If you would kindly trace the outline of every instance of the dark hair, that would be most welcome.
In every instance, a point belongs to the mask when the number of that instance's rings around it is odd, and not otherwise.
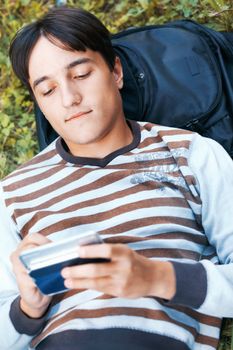
[[[69,50],[85,51],[88,49],[99,52],[105,60],[111,71],[113,70],[115,61],[115,53],[112,46],[109,33],[106,27],[92,14],[82,9],[65,7],[61,7],[53,8],[42,18],[32,23],[27,25],[17,32],[11,43],[9,53],[13,69],[18,78],[31,90],[29,83],[29,75],[28,66],[31,52],[40,37],[44,36],[54,44],[64,49]],[[43,55],[41,58],[43,64]]]

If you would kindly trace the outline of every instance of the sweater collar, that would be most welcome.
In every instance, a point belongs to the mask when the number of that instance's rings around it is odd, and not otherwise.
[[[114,151],[102,158],[81,157],[72,155],[69,151],[67,146],[63,139],[59,137],[56,142],[56,148],[58,153],[61,157],[61,158],[67,162],[74,164],[81,165],[86,165],[104,167],[107,165],[114,159],[118,156],[126,153],[137,147],[140,142],[141,136],[140,130],[140,126],[136,121],[128,120],[127,121],[127,122],[131,130],[133,135],[133,139],[131,143],[119,149]]]

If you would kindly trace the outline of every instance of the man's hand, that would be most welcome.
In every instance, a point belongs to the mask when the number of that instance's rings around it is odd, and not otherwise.
[[[94,289],[113,296],[128,298],[136,298],[146,296],[154,296],[167,299],[171,299],[175,293],[175,274],[171,263],[162,261],[153,261],[146,258],[132,250],[125,245],[121,244],[101,244],[99,245],[93,245],[83,246],[79,248],[79,253],[80,257],[85,258],[101,257],[110,259],[110,262],[102,263],[80,265],[71,267],[67,267],[62,270],[62,275],[65,279],[65,285],[69,288],[76,289]]]
[[[13,271],[15,274],[21,298],[20,302],[20,306],[23,312],[32,318],[40,318],[44,314],[48,307],[51,301],[51,297],[43,295],[39,290],[35,284],[33,280],[28,274],[25,268],[21,262],[19,258],[20,253],[24,250],[42,245],[50,242],[49,239],[40,234],[36,233],[27,236],[22,240],[15,251],[11,255],[11,260],[13,267]]]

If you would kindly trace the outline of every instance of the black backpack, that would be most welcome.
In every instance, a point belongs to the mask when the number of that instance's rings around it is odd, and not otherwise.
[[[233,158],[233,33],[221,33],[210,29],[193,21],[187,20],[179,20],[168,24],[131,28],[112,36],[112,44],[123,65],[124,77],[124,86],[121,92],[123,100],[124,111],[127,118],[135,120],[146,121],[164,125],[178,127],[196,131],[202,135],[217,140]],[[37,129],[40,148],[46,147],[57,135],[37,107],[36,112]]]

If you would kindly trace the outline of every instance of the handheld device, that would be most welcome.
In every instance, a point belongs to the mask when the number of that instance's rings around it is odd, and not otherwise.
[[[103,242],[99,234],[93,231],[89,231],[84,233],[78,234],[69,238],[60,240],[56,242],[52,242],[41,246],[26,250],[21,253],[19,257],[29,274],[34,280],[37,286],[43,294],[52,295],[66,291],[67,289],[64,284],[64,280],[61,274],[62,269],[67,266],[72,266],[81,264],[92,263],[105,262],[110,260],[103,258],[80,258],[78,254],[78,246],[82,245],[99,244]]]

